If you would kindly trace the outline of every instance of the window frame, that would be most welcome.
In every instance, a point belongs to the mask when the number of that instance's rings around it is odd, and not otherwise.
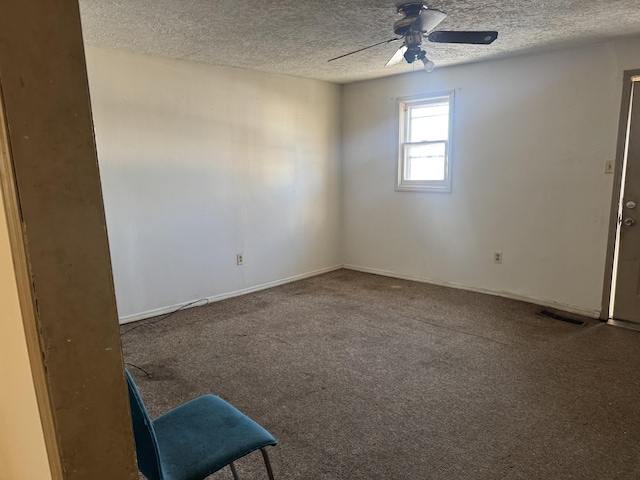
[[[454,90],[449,91],[399,98],[398,102],[399,122],[399,146],[397,158],[397,168],[396,191],[432,192],[439,193],[451,193],[452,152],[454,99]],[[410,127],[409,113],[411,108],[436,104],[447,101],[449,107],[448,136],[446,140],[411,142],[407,141]],[[445,151],[444,180],[405,180],[405,174],[407,167],[407,161],[406,150],[412,146],[433,144],[436,143],[445,143]]]

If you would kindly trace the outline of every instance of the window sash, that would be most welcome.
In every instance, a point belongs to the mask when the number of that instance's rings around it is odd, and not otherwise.
[[[421,102],[418,104],[410,105],[412,104],[406,105],[406,110],[404,127],[404,142],[412,142],[412,135],[415,124],[421,119],[430,117],[429,116],[419,117],[413,117],[413,110],[420,109],[427,107],[436,107],[447,106],[447,128],[445,129],[444,136],[435,136],[429,139],[419,140],[413,140],[414,142],[425,141],[433,141],[448,140],[449,134],[449,117],[450,113],[449,108],[449,102],[436,99],[436,101],[430,102]],[[445,115],[440,114],[430,116],[444,116]]]
[[[408,142],[403,145],[404,155],[403,153],[404,163],[403,174],[402,178],[403,182],[410,182],[415,183],[417,182],[440,183],[445,181],[447,177],[448,149],[448,141],[444,140],[438,141]],[[443,178],[417,178],[413,179],[411,170],[413,166],[411,161],[421,157],[411,156],[409,150],[421,147],[437,146],[442,144],[443,148],[442,162]],[[430,169],[429,166],[425,166],[425,169]],[[439,166],[437,166],[439,171]]]

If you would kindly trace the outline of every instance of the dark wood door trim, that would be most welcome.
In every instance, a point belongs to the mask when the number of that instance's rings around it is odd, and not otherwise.
[[[611,299],[612,278],[614,266],[614,259],[616,235],[618,216],[618,208],[622,178],[622,173],[628,121],[630,110],[630,99],[633,82],[633,78],[640,76],[640,69],[626,70],[623,76],[623,83],[616,153],[614,169],[614,180],[612,192],[607,250],[606,254],[605,273],[603,288],[600,320],[607,321],[609,314],[609,306]]]
[[[0,84],[2,88],[10,162],[3,161],[5,184],[11,204],[13,240],[22,289],[29,292],[22,305],[25,312],[34,314],[25,316],[30,339],[35,382],[39,390],[39,407],[42,412],[54,479],[77,480],[137,480],[138,476],[119,333],[119,329],[94,136],[78,0],[31,0],[27,2],[4,2],[0,10]]]

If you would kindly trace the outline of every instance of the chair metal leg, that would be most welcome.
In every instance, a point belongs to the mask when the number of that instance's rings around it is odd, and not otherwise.
[[[260,448],[261,452],[262,453],[267,472],[269,480],[274,480],[274,478],[270,462],[266,451],[264,448]]]
[[[234,479],[235,480],[239,480],[239,478],[237,472],[235,468],[235,466],[232,461],[229,465],[230,468],[232,472]]]

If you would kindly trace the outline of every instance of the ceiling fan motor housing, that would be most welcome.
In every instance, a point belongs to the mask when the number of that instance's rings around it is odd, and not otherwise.
[[[413,17],[405,17],[401,19],[394,23],[394,33],[399,36],[405,36],[411,32],[411,28],[418,16]]]
[[[394,2],[398,12],[398,13],[404,16],[410,15],[411,16],[417,16],[421,10],[428,8],[427,2],[423,1],[407,0],[401,1],[402,0]]]
[[[403,2],[405,3],[396,2],[397,9],[398,13],[404,17],[394,23],[394,33],[400,36],[404,36],[411,33],[411,28],[422,11],[428,9],[426,3],[422,2]]]

